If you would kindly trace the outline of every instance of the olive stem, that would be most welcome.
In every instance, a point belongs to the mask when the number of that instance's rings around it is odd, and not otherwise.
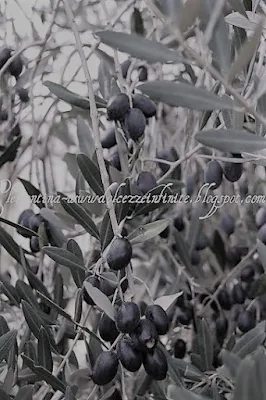
[[[116,217],[114,205],[112,201],[111,193],[109,188],[110,186],[109,179],[103,155],[103,151],[100,139],[100,136],[98,120],[98,113],[95,98],[92,82],[91,76],[88,67],[85,55],[82,47],[82,43],[79,34],[75,21],[75,19],[69,0],[61,0],[63,1],[67,17],[68,20],[74,34],[76,42],[77,50],[80,57],[85,77],[86,82],[88,89],[89,98],[90,102],[90,114],[92,122],[92,134],[95,145],[95,149],[99,166],[101,177],[102,182],[104,187],[104,191],[106,195],[106,203],[107,207],[110,217],[111,224],[115,235],[119,234],[119,229]]]

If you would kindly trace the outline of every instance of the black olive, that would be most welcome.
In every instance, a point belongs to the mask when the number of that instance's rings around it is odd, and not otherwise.
[[[240,277],[243,282],[249,282],[253,280],[255,273],[255,271],[252,265],[247,265],[241,270]]]
[[[40,251],[39,240],[37,236],[32,236],[30,239],[30,248],[33,253],[36,253]]]
[[[142,192],[144,194],[145,194],[156,187],[157,185],[155,176],[150,172],[148,171],[142,171],[138,176],[137,181],[137,185]]]
[[[185,229],[185,225],[182,215],[177,215],[174,219],[174,226],[177,230],[181,232],[182,231]]]
[[[149,98],[146,96],[141,94],[137,94],[132,97],[132,99],[133,107],[142,111],[142,112],[146,118],[150,118],[156,115],[156,111],[157,111],[155,103]]]
[[[108,149],[109,149],[117,144],[116,143],[115,129],[114,127],[110,129],[106,132],[106,133],[104,137],[102,138],[101,143],[102,147]]]
[[[130,107],[129,99],[127,95],[123,93],[119,93],[111,98],[108,102],[107,107],[107,115],[109,119],[110,120],[119,121],[123,119],[128,111],[129,111]]]
[[[119,331],[125,333],[130,333],[134,331],[140,322],[140,310],[137,304],[133,302],[125,302],[116,310],[115,317],[116,326],[118,330]]]
[[[176,358],[183,359],[185,357],[186,351],[186,342],[182,339],[177,339],[175,343],[174,344],[174,355]]]
[[[92,275],[85,279],[87,280],[84,281],[88,281],[90,284],[98,289],[100,288],[100,280],[95,276]],[[88,293],[85,287],[84,286],[83,291],[84,301],[89,305],[95,305],[94,301],[92,299]]]
[[[215,160],[211,160],[213,161],[208,162],[205,168],[204,175],[204,182],[210,184],[214,184],[212,187],[212,189],[216,189],[221,185],[223,177],[223,170],[219,162]]]
[[[155,325],[150,321],[146,319],[141,319],[139,324],[135,330],[131,335],[131,336],[136,347],[142,350],[143,351],[147,351],[153,348],[157,344],[158,338],[158,334]]]
[[[234,233],[235,227],[235,219],[229,214],[224,214],[221,219],[220,225],[223,231],[229,236]]]
[[[126,267],[129,263],[132,257],[132,246],[129,240],[125,238],[117,238],[111,243],[107,256],[107,262],[110,268],[114,270],[120,270]]]
[[[2,48],[0,51],[0,69],[2,69],[2,68],[9,59],[11,57],[12,51],[10,48]]]
[[[254,315],[251,311],[247,310],[243,311],[239,314],[237,322],[238,328],[239,328],[241,332],[245,333],[254,328],[256,324],[256,320]]]
[[[103,351],[97,358],[93,367],[91,377],[94,383],[98,385],[105,385],[111,382],[115,377],[117,373],[118,369],[119,362],[117,356],[114,352],[110,351]]]
[[[143,359],[142,353],[136,349],[133,342],[131,338],[125,338],[118,342],[117,347],[117,355],[122,364],[128,371],[135,372],[140,369]]]
[[[242,286],[243,285],[237,284],[233,286],[232,293],[232,298],[235,303],[239,304],[243,304],[245,301],[246,297],[246,293]]]
[[[116,326],[115,322],[104,313],[103,312],[99,325],[99,333],[101,337],[104,341],[111,342],[112,342],[118,337],[119,333],[116,328]]]
[[[145,314],[146,318],[152,322],[154,324],[159,335],[164,335],[168,332],[169,328],[169,320],[167,315],[165,311],[161,306],[157,305],[151,305],[146,308]]]
[[[125,116],[124,123],[124,128],[125,130],[129,135],[132,140],[137,141],[144,133],[146,125],[146,119],[144,115],[140,109],[136,108],[131,108],[127,113]]]
[[[24,88],[19,88],[17,91],[19,97],[21,101],[21,102],[26,103],[29,101],[29,97],[28,90]]]
[[[243,170],[243,165],[240,163],[234,163],[228,162],[227,164],[226,162],[223,168],[223,172],[226,179],[231,182],[235,182],[239,180],[242,174]]]
[[[18,219],[18,224],[21,225],[26,228],[31,229],[30,226],[30,220],[33,215],[34,217],[34,212],[30,209],[26,209],[28,210],[24,210],[20,215]],[[29,237],[31,237],[31,234],[28,234],[23,232],[18,228],[17,227],[17,232],[21,235],[28,238]]]
[[[153,351],[145,353],[143,363],[146,373],[154,379],[157,380],[163,380],[165,379],[167,374],[168,368],[167,360],[162,350],[161,349],[156,347]]]

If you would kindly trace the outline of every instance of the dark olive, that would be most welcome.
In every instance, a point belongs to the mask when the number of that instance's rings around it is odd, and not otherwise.
[[[264,244],[266,245],[266,224],[262,225],[258,232],[257,236],[260,241]]]
[[[92,275],[85,279],[87,280],[84,281],[88,281],[90,284],[98,289],[100,288],[100,280],[95,276]],[[83,291],[84,301],[89,305],[95,305],[94,301],[92,299],[88,293],[85,287],[84,286]]]
[[[135,372],[140,369],[143,359],[142,353],[136,349],[133,342],[131,338],[127,338],[125,337],[117,343],[117,355],[122,364],[128,371]]]
[[[155,325],[150,321],[146,319],[141,319],[139,324],[135,330],[131,335],[133,341],[135,345],[135,346],[143,351],[147,351],[153,348],[157,344],[158,338],[158,334]]]
[[[142,192],[144,194],[145,194],[156,187],[157,185],[155,176],[150,172],[148,171],[142,171],[138,176],[137,181],[137,185]]]
[[[29,221],[29,226],[32,231],[37,232],[41,223],[47,221],[40,215],[42,214],[35,214],[37,215],[32,215]]]
[[[107,131],[101,141],[101,144],[103,148],[109,149],[114,146],[115,146],[117,142],[116,143],[115,129],[114,127],[108,130]]]
[[[103,351],[97,358],[93,367],[91,377],[94,383],[101,386],[101,385],[105,385],[111,382],[115,377],[117,373],[118,369],[119,362],[117,356],[114,352],[110,351]]]
[[[138,325],[140,321],[140,310],[137,304],[133,302],[125,302],[116,310],[115,317],[115,321],[118,331],[125,333],[131,333],[135,330]]]
[[[203,233],[201,233],[197,238],[195,246],[195,249],[198,251],[204,250],[209,244],[209,240],[207,236]]]
[[[128,59],[126,60],[120,65],[123,78],[125,79],[127,78],[127,74],[130,66],[131,65],[131,61],[132,60]]]
[[[222,230],[229,236],[234,233],[235,227],[235,219],[229,214],[224,214],[221,219],[220,225]]]
[[[20,75],[23,69],[23,63],[22,58],[18,55],[11,63],[9,66],[9,70],[10,74],[14,76],[17,79]]]
[[[174,344],[174,357],[176,358],[183,359],[185,357],[186,351],[186,342],[182,339],[177,339],[175,343]]]
[[[199,252],[197,250],[193,250],[191,254],[190,261],[191,259],[191,263],[194,267],[195,266],[199,265],[201,261],[201,257]]]
[[[243,304],[245,301],[246,297],[246,293],[241,284],[237,284],[233,286],[232,293],[232,298],[234,302],[235,303],[239,304]]]
[[[0,111],[0,121],[3,122],[8,120],[8,114],[7,110],[3,109]]]
[[[104,313],[103,312],[99,325],[99,333],[101,337],[104,341],[111,342],[112,342],[118,337],[119,333],[116,328],[116,326],[115,322],[111,319]]]
[[[161,306],[157,305],[151,305],[146,308],[145,314],[146,318],[152,322],[154,324],[159,335],[164,335],[168,332],[169,328],[169,320],[167,315],[165,311]]]
[[[237,247],[231,247],[233,248],[229,248],[226,255],[227,261],[229,265],[234,267],[235,266],[241,261],[242,255],[240,249]]]
[[[172,148],[159,150],[156,153],[157,158],[160,159],[171,162],[174,162],[178,160],[179,158],[179,156],[175,149],[176,148],[170,147]],[[165,173],[169,170],[170,166],[170,165],[160,162],[158,165],[163,173]],[[180,165],[179,168],[180,172],[181,172]]]
[[[99,289],[107,296],[112,296],[115,292],[117,285],[116,286],[115,282],[110,282],[109,280],[102,278],[100,280],[100,285]]]
[[[264,206],[260,208],[259,209],[256,214],[255,219],[256,225],[258,229],[262,227],[265,223],[266,225],[266,207]]]
[[[224,339],[227,333],[228,327],[228,321],[226,317],[222,314],[220,314],[216,320],[215,322],[215,326],[216,334],[217,338],[222,339]]]
[[[221,306],[224,310],[230,310],[232,306],[231,298],[230,294],[226,288],[225,288],[221,290],[220,291],[217,296],[217,300],[218,300]]]
[[[205,168],[204,175],[204,183],[213,184],[212,189],[216,189],[221,185],[223,177],[223,170],[219,162],[215,160],[211,160],[213,161],[208,162]]]
[[[34,212],[30,209],[26,209],[28,210],[24,210],[20,215],[18,219],[18,224],[21,225],[26,228],[31,229],[30,226],[30,220],[33,215],[34,217]],[[18,228],[17,227],[17,232],[21,235],[28,238],[29,237],[31,237],[31,234],[29,234],[25,233]]]
[[[29,94],[27,89],[23,88],[19,88],[17,91],[19,97],[21,101],[21,102],[26,103],[29,101]]]
[[[110,268],[114,270],[120,270],[126,267],[129,263],[132,257],[132,246],[129,240],[125,238],[117,238],[111,243],[107,256],[107,262]]]
[[[11,57],[12,51],[10,48],[5,48],[7,47],[0,49],[0,69],[2,69],[2,68],[9,59]]]
[[[253,280],[255,273],[255,271],[252,265],[247,265],[241,270],[240,277],[243,282],[249,282]]]
[[[243,165],[240,163],[235,163],[227,162],[223,167],[223,172],[226,179],[231,182],[235,182],[239,180],[242,174],[243,170]]]
[[[33,253],[36,253],[40,251],[39,240],[37,236],[32,236],[30,239],[30,248]]]
[[[130,106],[129,99],[127,95],[123,93],[119,93],[111,98],[108,102],[107,107],[107,115],[110,121],[111,120],[118,121],[123,119],[130,108]]]
[[[131,108],[127,113],[125,117],[124,124],[125,131],[127,132],[132,140],[137,141],[144,133],[146,125],[146,119],[144,115],[140,109],[136,108]]]
[[[121,164],[119,155],[118,151],[117,151],[113,153],[110,159],[110,164],[119,171],[121,171]]]
[[[145,353],[143,363],[146,373],[154,379],[157,380],[164,380],[166,377],[168,369],[168,366],[166,357],[161,349],[156,347],[152,351]]]
[[[174,219],[174,226],[177,230],[181,232],[182,231],[185,229],[185,224],[183,218],[183,216],[181,215],[177,215]]]
[[[254,315],[255,314],[248,310],[244,310],[246,311],[243,311],[239,314],[237,322],[237,325],[241,332],[245,333],[254,328],[256,324],[256,319]]]
[[[146,118],[150,118],[156,115],[156,111],[157,111],[155,103],[148,97],[144,95],[140,94],[135,94],[132,98],[133,107],[142,111],[142,112]]]
[[[139,80],[140,82],[147,81],[148,77],[148,71],[146,67],[147,66],[142,66],[140,67],[139,68]]]
[[[170,231],[169,226],[166,228],[159,234],[161,238],[166,239],[170,236],[169,235]]]

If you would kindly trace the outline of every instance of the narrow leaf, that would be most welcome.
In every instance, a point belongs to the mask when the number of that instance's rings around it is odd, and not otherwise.
[[[46,254],[52,259],[59,264],[69,268],[72,269],[80,269],[85,270],[85,266],[82,264],[80,259],[73,254],[67,250],[60,248],[49,246],[42,249],[45,254]]]
[[[77,162],[80,169],[85,179],[90,186],[96,194],[100,196],[104,195],[104,191],[101,179],[101,175],[99,170],[97,166],[84,154],[78,154],[77,157]]]
[[[19,179],[23,185],[27,193],[28,193],[32,200],[37,200],[33,202],[40,208],[46,207],[45,206],[45,202],[44,204],[42,193],[34,186],[28,181],[21,178],[19,178]]]
[[[46,369],[51,372],[52,372],[53,368],[53,362],[49,338],[46,331],[42,326],[39,332],[38,343],[37,351],[38,359],[38,364]]]
[[[85,281],[84,284],[85,288],[92,299],[98,307],[102,310],[113,320],[114,320],[114,308],[107,296],[103,294],[100,290],[90,284],[89,282]]]
[[[181,107],[198,110],[212,110],[233,109],[233,102],[230,98],[217,96],[213,93],[208,91],[204,88],[196,87],[190,84],[167,81],[152,81],[138,86],[138,89],[156,101],[159,101],[175,107]]]
[[[143,242],[151,239],[158,235],[163,231],[166,229],[169,224],[169,220],[165,219],[162,220],[159,220],[145,225],[138,228],[131,233],[128,237],[128,238],[133,246],[133,244],[143,243]]]
[[[15,342],[17,334],[17,330],[13,330],[6,333],[0,337],[0,363],[5,359],[15,344]]]
[[[147,40],[142,37],[135,34],[130,34],[119,32],[110,31],[106,31],[96,32],[96,35],[100,38],[101,42],[109,46],[122,52],[125,52],[129,54],[133,57],[145,60],[151,63],[162,62],[166,63],[171,62],[178,62],[182,61],[182,56],[177,52],[170,50],[162,44],[155,41]]]

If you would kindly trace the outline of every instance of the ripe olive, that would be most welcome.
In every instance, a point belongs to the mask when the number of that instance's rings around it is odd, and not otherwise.
[[[123,119],[130,108],[130,106],[129,99],[127,95],[123,93],[119,93],[111,98],[108,102],[107,107],[107,115],[109,119],[110,120],[119,121]]]
[[[29,97],[28,90],[24,88],[19,88],[17,91],[19,97],[21,101],[21,102],[26,103],[29,101]]]
[[[165,335],[169,329],[169,320],[167,315],[165,311],[161,306],[157,305],[151,305],[146,308],[145,314],[146,318],[152,322],[154,324],[159,335]]]
[[[222,230],[229,236],[234,233],[235,227],[235,221],[233,217],[229,214],[224,214],[221,219],[220,225]]]
[[[98,277],[92,275],[85,279],[87,280],[84,281],[88,281],[90,284],[98,289],[100,288],[100,279],[99,281]],[[83,291],[84,301],[89,305],[95,305],[94,301],[92,299],[88,293],[85,287],[84,286]]]
[[[101,141],[101,144],[103,148],[109,149],[114,146],[116,145],[116,138],[115,133],[115,129],[114,127],[108,130],[107,131]]]
[[[235,303],[239,304],[243,304],[245,301],[246,297],[246,293],[244,289],[241,284],[237,284],[233,286],[232,293],[232,298],[234,302]]]
[[[264,244],[266,245],[266,224],[262,225],[258,232],[257,236],[260,241]]]
[[[26,228],[31,229],[30,226],[30,220],[33,215],[34,217],[34,212],[30,209],[25,209],[20,215],[18,219],[18,224],[21,225]],[[17,227],[17,232],[23,236],[26,237],[31,237],[31,235],[23,232],[18,228]]]
[[[30,229],[34,231],[35,232],[37,232],[41,223],[47,221],[40,215],[42,214],[35,214],[37,215],[33,215],[30,217],[29,224]]]
[[[211,160],[213,161],[208,162],[205,168],[204,175],[204,182],[209,184],[213,184],[212,189],[216,189],[221,185],[223,177],[223,170],[219,162],[215,160]]]
[[[11,63],[9,66],[9,70],[10,74],[14,76],[17,79],[20,75],[23,69],[23,63],[22,58],[18,55]]]
[[[132,246],[129,240],[125,238],[117,238],[111,243],[107,256],[107,262],[110,268],[114,270],[120,270],[126,267],[129,263],[132,257]]]
[[[142,192],[144,194],[145,194],[156,187],[157,185],[155,176],[150,172],[148,171],[142,171],[138,176],[137,181],[137,185]]]
[[[148,71],[146,67],[145,66],[141,66],[140,68],[139,66],[139,80],[140,82],[147,81],[148,77]]]
[[[136,347],[140,348],[143,351],[147,351],[153,348],[154,348],[157,343],[158,339],[158,334],[155,325],[150,321],[146,319],[141,319],[139,324],[135,330],[131,335],[132,338]]]
[[[2,69],[2,68],[9,59],[11,56],[12,50],[9,48],[8,48],[5,47],[0,50],[0,69]]]
[[[247,265],[241,270],[240,277],[243,282],[249,282],[254,278],[255,272],[255,271],[252,265]]]
[[[182,339],[177,339],[175,343],[174,344],[174,354],[175,358],[183,359],[185,357],[186,351],[186,342]]]
[[[109,316],[104,313],[103,312],[99,325],[99,333],[101,337],[104,341],[111,342],[112,342],[116,339],[119,334],[118,330],[116,329],[116,325],[114,321],[108,317]]]
[[[181,232],[182,231],[185,229],[185,224],[183,218],[183,216],[181,215],[177,215],[174,219],[174,226],[177,230]]]
[[[128,371],[135,372],[140,369],[143,359],[142,353],[136,349],[133,342],[131,338],[124,337],[124,338],[117,343],[117,355],[122,364]]]
[[[124,128],[125,130],[129,135],[132,140],[137,141],[144,133],[146,125],[146,119],[143,113],[140,109],[136,108],[131,108],[127,113],[125,116],[124,123]]]
[[[217,338],[222,339],[224,339],[227,333],[228,327],[228,321],[224,314],[220,314],[216,320],[215,322],[215,326],[216,334]]]
[[[142,111],[142,112],[146,118],[150,118],[156,115],[156,106],[154,102],[151,99],[144,95],[140,94],[135,94],[132,98],[133,107]]]
[[[256,319],[254,313],[248,310],[244,310],[239,314],[237,322],[237,325],[241,332],[245,333],[254,328],[256,324]]]
[[[145,353],[143,363],[146,373],[156,380],[163,380],[165,379],[167,374],[168,368],[167,360],[162,350],[161,349],[156,347],[152,351]]]
[[[209,240],[207,236],[203,233],[201,233],[197,238],[195,246],[195,249],[198,251],[204,250],[209,244]]]
[[[221,290],[220,291],[217,296],[217,300],[218,300],[221,306],[224,310],[230,310],[232,306],[231,298],[230,294],[226,288],[225,288]]]
[[[30,248],[33,253],[36,253],[40,251],[39,240],[37,236],[32,236],[30,239]]]
[[[125,302],[116,310],[115,317],[115,321],[118,331],[125,333],[132,333],[137,327],[140,322],[140,310],[137,304],[133,302]]]
[[[239,180],[242,174],[243,170],[243,165],[240,163],[235,163],[227,162],[223,167],[223,172],[226,179],[231,182],[235,182]]]
[[[131,61],[132,60],[128,59],[126,60],[120,65],[123,78],[125,79],[127,78],[127,74],[130,66],[131,65]]]
[[[119,362],[116,354],[112,351],[103,351],[97,358],[93,367],[91,377],[94,383],[98,385],[105,385],[111,382],[115,377],[117,373],[118,369]]]

